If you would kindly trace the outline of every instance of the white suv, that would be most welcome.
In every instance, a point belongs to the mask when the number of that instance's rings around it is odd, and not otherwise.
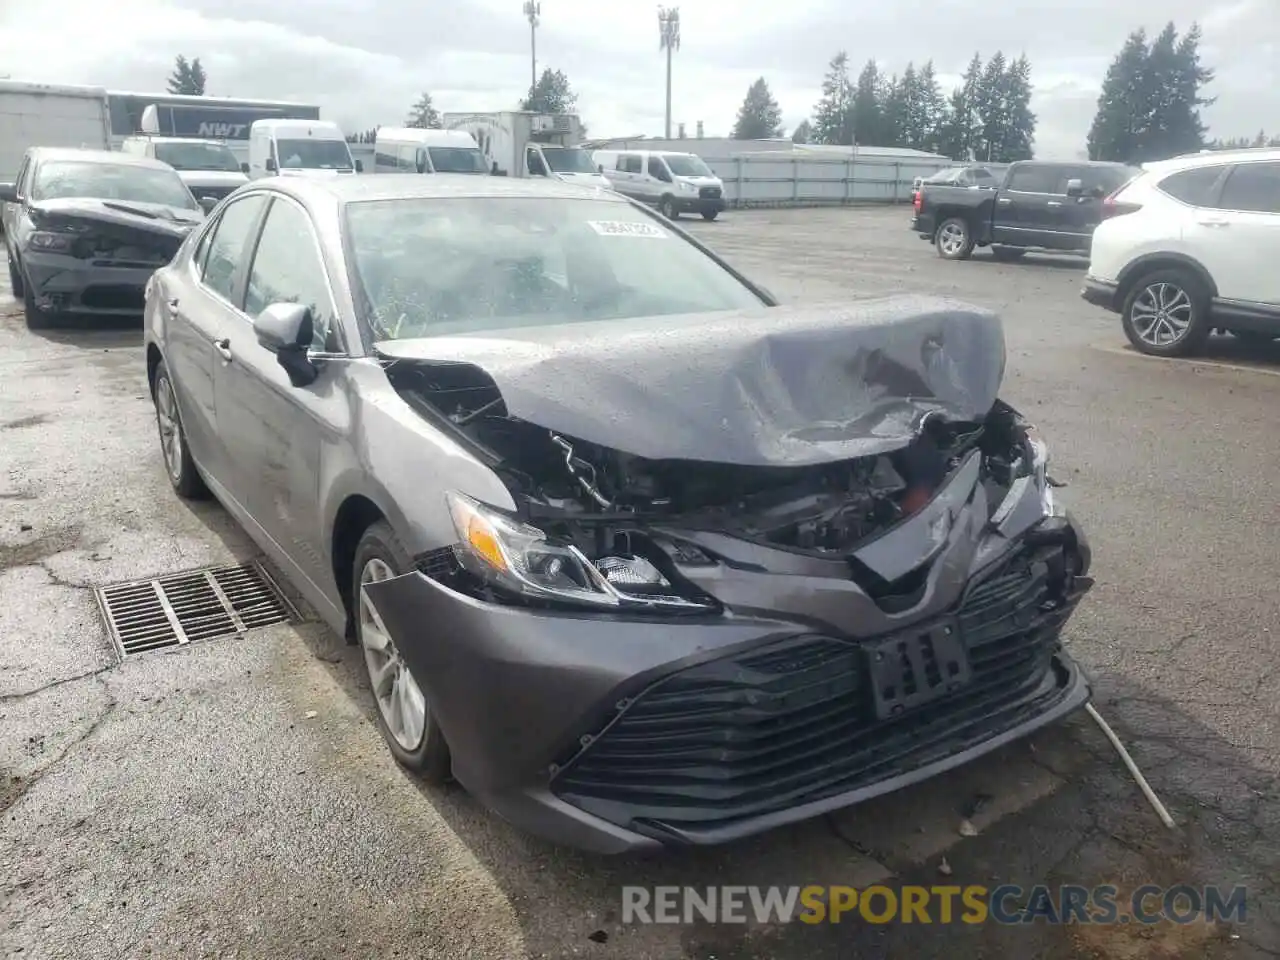
[[[1181,356],[1197,352],[1214,329],[1226,330],[1245,340],[1264,343],[1280,337],[1280,149],[1257,149],[1203,153],[1144,165],[1143,172],[1103,201],[1103,220],[1092,236],[1090,265],[1081,294],[1086,300],[1121,314],[1124,331],[1138,351],[1161,356]]]

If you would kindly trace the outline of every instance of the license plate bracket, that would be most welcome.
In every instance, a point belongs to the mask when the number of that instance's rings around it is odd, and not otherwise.
[[[888,719],[960,690],[970,682],[973,673],[956,622],[949,620],[863,644],[868,660],[868,670],[877,719]]]

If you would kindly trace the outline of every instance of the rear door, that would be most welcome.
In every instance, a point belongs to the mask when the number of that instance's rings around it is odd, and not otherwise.
[[[1214,278],[1220,299],[1234,301],[1246,307],[1264,306],[1267,313],[1280,312],[1280,161],[1256,161],[1236,164],[1227,175],[1214,209],[1197,209],[1184,231],[1184,239],[1190,249],[1198,254]]]
[[[1066,179],[1080,179],[1084,190],[1081,196],[1065,198],[1062,208],[1062,228],[1074,250],[1087,251],[1094,231],[1101,221],[1103,200],[1120,188],[1139,171],[1121,167],[1105,167],[1082,165],[1075,168],[1067,167]],[[1066,189],[1065,181],[1059,188],[1065,193]]]
[[[1062,210],[1065,200],[1066,167],[1056,164],[1028,162],[1017,164],[1012,168],[1005,188],[997,194],[992,235],[994,242],[1023,246],[1036,246],[1051,249],[1067,249],[1069,245],[1064,229]]]

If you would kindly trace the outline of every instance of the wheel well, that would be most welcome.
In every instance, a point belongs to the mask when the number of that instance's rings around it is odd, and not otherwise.
[[[162,359],[162,356],[157,346],[153,343],[148,343],[146,353],[146,360],[147,378],[152,397],[154,400],[155,380],[155,372]]]
[[[353,637],[353,619],[354,599],[352,593],[352,571],[356,550],[363,535],[370,526],[386,518],[381,510],[369,499],[361,495],[351,495],[341,505],[334,520],[331,555],[335,582],[347,612],[347,638]]]
[[[970,212],[963,209],[943,207],[936,211],[935,216],[935,237],[937,232],[945,222],[951,219],[960,219],[972,230],[972,222],[970,216]]]
[[[1217,296],[1217,289],[1208,271],[1198,262],[1188,257],[1173,255],[1162,255],[1158,254],[1138,259],[1123,269],[1117,283],[1116,300],[1117,306],[1123,306],[1134,284],[1144,275],[1160,270],[1182,270],[1190,273],[1203,283],[1210,296]]]

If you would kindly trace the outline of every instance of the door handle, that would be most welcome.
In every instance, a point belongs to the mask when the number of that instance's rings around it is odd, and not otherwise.
[[[171,298],[166,301],[167,307],[171,310],[176,310],[179,305],[179,298]]]
[[[233,359],[229,338],[214,338],[213,345],[223,360],[229,362]]]
[[[1012,204],[1012,200],[1008,198],[1000,198],[997,202],[1001,205],[1008,205]]]
[[[1230,225],[1229,221],[1218,219],[1211,219],[1207,220],[1202,220],[1198,221],[1199,225],[1210,227],[1219,227],[1224,228]]]
[[[1047,207],[1058,207],[1062,206],[1061,201],[1047,201]]]

